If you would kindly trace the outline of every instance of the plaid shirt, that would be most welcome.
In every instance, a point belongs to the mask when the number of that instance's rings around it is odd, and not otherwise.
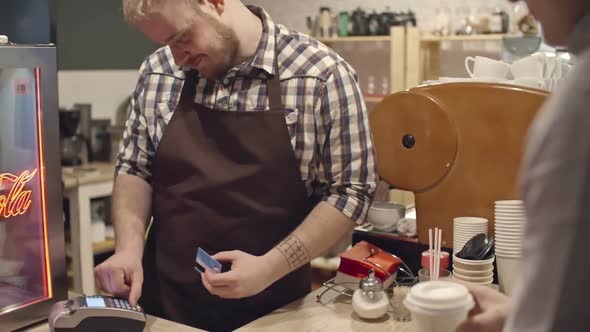
[[[369,130],[368,115],[354,70],[340,57],[329,48],[306,35],[287,30],[284,26],[275,24],[264,10],[254,7],[248,8],[263,20],[263,33],[255,54],[252,59],[235,67],[219,80],[209,80],[202,77],[198,78],[195,102],[219,111],[265,111],[268,106],[268,99],[266,81],[274,75],[273,63],[276,51],[278,56],[283,102],[286,109],[286,122],[291,138],[291,143],[309,194],[316,194],[359,224],[364,222],[376,184],[377,178],[373,147]],[[141,67],[139,80],[132,97],[132,105],[116,167],[116,175],[129,174],[141,177],[149,183],[151,179],[151,167],[159,142],[179,100],[187,68],[176,66],[169,48],[162,47],[147,58]]]

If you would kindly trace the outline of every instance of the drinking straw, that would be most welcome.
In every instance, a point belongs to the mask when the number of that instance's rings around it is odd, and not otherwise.
[[[439,230],[436,226],[434,233],[434,269],[431,273],[431,279],[434,280],[438,280],[438,274],[439,276],[438,269],[439,265],[438,248],[438,234]]]
[[[429,270],[429,274],[430,278],[432,278],[433,268],[434,259],[433,258],[434,251],[433,250],[433,244],[432,229],[429,229]]]

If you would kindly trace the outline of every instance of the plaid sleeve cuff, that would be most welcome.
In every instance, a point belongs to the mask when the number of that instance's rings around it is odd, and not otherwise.
[[[147,65],[145,61],[141,68],[137,85],[131,99],[131,111],[126,122],[126,128],[123,135],[123,139],[120,145],[115,168],[115,176],[125,174],[134,175],[140,177],[150,184],[151,178],[151,165],[153,157],[155,154],[155,149],[152,143],[148,128],[148,123],[144,113],[145,87],[146,67]]]
[[[354,187],[335,187],[330,190],[330,194],[324,197],[322,200],[333,206],[347,217],[357,224],[360,225],[365,222],[372,199],[376,183],[366,183],[363,188],[358,186]]]
[[[115,167],[115,176],[124,175],[131,175],[139,177],[148,183],[152,183],[151,182],[152,177],[150,171],[133,162],[124,162],[119,159]]]

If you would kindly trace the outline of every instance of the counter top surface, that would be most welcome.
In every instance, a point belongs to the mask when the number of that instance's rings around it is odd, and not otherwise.
[[[353,311],[350,297],[339,295],[335,292],[328,292],[322,298],[323,304],[316,302],[316,296],[325,288],[320,288],[307,296],[269,314],[237,330],[238,331],[295,331],[299,332],[318,331],[332,331],[343,332],[350,331],[361,332],[365,331],[378,332],[382,331],[411,332],[415,331],[414,324],[410,322],[399,322],[394,320],[389,313],[381,319],[374,321],[365,321],[359,318]]]
[[[147,316],[147,322],[146,327],[143,331],[148,332],[195,332],[204,331],[176,323],[163,319],[151,316]],[[25,332],[50,332],[49,324],[44,324],[22,331]]]
[[[280,331],[285,332],[294,331],[298,332],[319,331],[332,331],[343,332],[350,331],[361,332],[365,331],[378,332],[382,331],[413,332],[415,327],[412,322],[397,322],[388,314],[382,319],[371,322],[361,320],[357,315],[353,313],[350,297],[343,296],[333,292],[326,293],[322,300],[332,300],[324,304],[316,303],[316,297],[324,288],[320,288],[307,296],[269,314],[237,330],[238,331]],[[148,316],[145,332],[190,332],[203,331],[197,329],[152,316]],[[26,330],[23,332],[49,332],[50,330],[46,323]]]
[[[64,189],[68,190],[69,189],[74,188],[80,185],[100,182],[111,181],[114,179],[114,164],[105,162],[92,162],[81,166],[71,167],[62,167],[62,180],[64,184]]]

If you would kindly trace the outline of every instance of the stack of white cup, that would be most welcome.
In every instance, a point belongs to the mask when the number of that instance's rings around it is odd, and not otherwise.
[[[462,250],[463,246],[473,237],[478,234],[483,233],[487,235],[488,231],[488,220],[484,218],[474,217],[460,217],[458,218],[454,218],[453,229],[453,251],[456,253]]]
[[[404,301],[404,305],[409,309],[412,315],[412,319],[417,332],[455,332],[457,327],[467,318],[468,313],[474,306],[474,300],[465,286],[454,282],[437,280],[419,283],[412,287]]]
[[[494,269],[493,267],[494,257],[486,260],[468,260],[457,257],[457,252],[453,256],[453,278],[470,284],[491,286],[493,281]]]
[[[508,200],[506,201],[495,201],[495,251],[497,259],[498,276],[500,288],[505,294],[511,294],[516,280],[518,276],[519,263],[522,255],[522,245],[524,230],[526,219],[525,209],[521,200]]]

